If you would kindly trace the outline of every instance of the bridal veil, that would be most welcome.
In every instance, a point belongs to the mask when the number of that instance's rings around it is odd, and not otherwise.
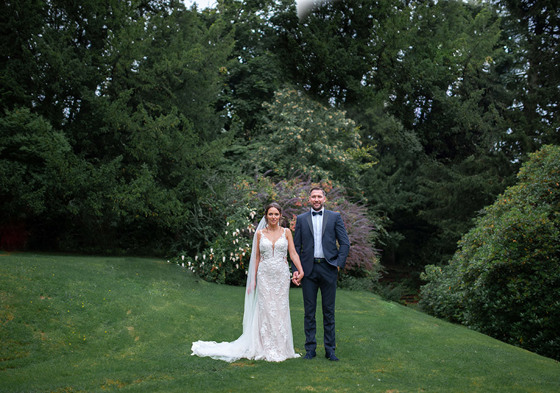
[[[232,342],[197,341],[192,344],[192,355],[203,356],[226,361],[232,362],[241,358],[258,359],[263,352],[259,332],[259,327],[257,297],[258,288],[256,285],[256,268],[257,232],[266,227],[266,220],[263,216],[257,227],[254,234],[246,286],[244,306],[243,327],[243,333],[238,339]]]

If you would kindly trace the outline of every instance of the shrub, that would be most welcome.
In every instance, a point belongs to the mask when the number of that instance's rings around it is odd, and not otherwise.
[[[442,267],[440,266],[429,265],[425,267],[425,271],[419,277],[428,283],[421,287],[421,299],[419,303],[422,308],[437,317],[460,323],[464,321],[463,316],[462,298],[463,294],[459,272],[455,268],[455,266],[452,261],[450,264]]]
[[[519,172],[517,184],[507,189],[494,204],[485,209],[484,214],[477,220],[474,228],[463,237],[456,252],[449,265],[443,268],[428,266],[422,277],[428,282],[422,289],[422,306],[435,315],[457,321],[498,339],[556,359],[560,358],[560,271],[560,146],[546,146],[532,155]]]
[[[232,216],[228,217],[223,231],[201,252],[192,257],[188,256],[184,253],[170,260],[188,269],[206,281],[234,285],[241,285],[245,284],[248,267],[251,253],[252,239],[255,229],[255,225],[252,221],[258,215],[246,205],[240,207]]]
[[[232,193],[243,194],[237,200],[234,206],[227,206],[224,211],[226,215],[224,228],[217,231],[217,236],[213,239],[199,252],[194,256],[188,256],[184,252],[169,260],[184,266],[207,281],[236,285],[244,285],[250,256],[254,229],[264,213],[264,206],[273,201],[279,203],[283,210],[284,224],[294,230],[296,216],[309,209],[308,194],[311,185],[311,181],[298,178],[273,183],[267,178],[260,178],[251,182],[243,181],[232,186]],[[348,201],[342,188],[333,187],[328,181],[322,184],[328,195],[327,208],[340,212],[347,228],[351,246],[345,269],[341,275],[341,280],[350,277],[365,279],[361,286],[372,287],[381,275],[381,268],[373,245],[377,237],[377,226],[368,215],[365,207]]]
[[[377,254],[373,245],[378,241],[380,226],[373,217],[369,216],[366,207],[348,200],[344,188],[334,186],[329,180],[318,184],[327,192],[326,208],[340,213],[348,233],[350,244],[350,252],[348,256],[344,273],[358,277],[367,277],[366,272],[380,269]],[[274,185],[274,196],[283,209],[283,214],[289,222],[290,228],[295,231],[296,216],[309,210],[308,198],[309,192],[313,184],[310,179],[295,178],[290,180],[283,180]],[[265,195],[261,195],[263,204],[269,203]]]
[[[255,157],[257,161],[256,165],[265,171],[270,170],[278,177],[285,178],[297,171],[304,173],[316,181],[320,179],[336,179],[344,184],[355,184],[361,171],[375,164],[375,150],[373,146],[363,144],[357,124],[344,112],[321,104],[307,97],[304,92],[293,89],[283,89],[276,92],[273,101],[262,105],[267,111],[265,125],[266,135],[261,138],[262,145]]]

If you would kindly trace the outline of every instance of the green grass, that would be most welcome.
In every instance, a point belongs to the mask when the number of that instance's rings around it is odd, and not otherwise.
[[[190,356],[190,345],[193,340],[233,340],[240,334],[243,306],[243,288],[215,285],[199,280],[177,266],[156,259],[88,257],[22,254],[0,255],[0,392],[381,392],[560,392],[560,363],[503,343],[460,326],[453,325],[400,305],[383,301],[371,293],[339,290],[337,296],[337,334],[339,363],[329,362],[321,355],[311,361],[295,359],[279,363],[243,360],[231,364],[215,360]],[[293,289],[290,294],[296,351],[303,352],[303,311],[300,289]]]

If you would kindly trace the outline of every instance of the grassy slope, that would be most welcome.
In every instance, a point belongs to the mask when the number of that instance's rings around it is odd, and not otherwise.
[[[296,358],[279,364],[244,360],[231,364],[210,359],[190,356],[190,343],[196,339],[233,340],[241,333],[243,288],[214,285],[200,281],[177,266],[150,259],[59,256],[23,254],[0,255],[0,392],[200,392],[283,391],[354,392],[560,392],[560,363],[505,344],[460,326],[453,325],[399,305],[382,301],[371,293],[339,291],[337,301],[337,332],[339,363],[331,363],[321,356],[311,361]],[[303,313],[300,289],[292,289],[291,305],[296,351],[303,352]]]

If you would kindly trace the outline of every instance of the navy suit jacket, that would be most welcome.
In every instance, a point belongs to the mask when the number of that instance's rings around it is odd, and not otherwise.
[[[350,244],[347,233],[342,219],[340,213],[335,212],[325,209],[323,215],[322,239],[323,253],[328,263],[336,267],[344,268],[349,251]],[[294,237],[294,244],[297,252],[300,258],[305,275],[309,275],[313,269],[314,261],[314,242],[312,218],[311,212],[309,211],[298,216],[296,223]]]

